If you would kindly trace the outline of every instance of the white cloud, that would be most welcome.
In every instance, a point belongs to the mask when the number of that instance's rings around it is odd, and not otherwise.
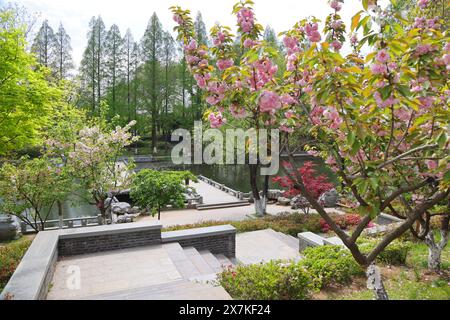
[[[51,25],[56,29],[61,21],[72,39],[72,44],[75,62],[79,64],[86,42],[86,35],[91,17],[101,15],[107,27],[115,23],[120,27],[123,35],[128,27],[136,39],[140,39],[153,12],[156,12],[165,29],[172,31],[175,24],[172,20],[172,15],[168,8],[173,5],[178,5],[191,10],[195,17],[196,11],[201,11],[208,29],[212,27],[215,22],[219,22],[224,25],[235,26],[235,18],[231,13],[234,0],[131,0],[124,1],[109,0],[16,0],[16,2],[28,8],[30,12],[40,12],[40,20],[38,24],[44,19],[48,19]],[[274,1],[256,0],[255,9],[258,21],[264,26],[269,24],[278,32],[289,29],[296,21],[311,15],[324,19],[331,11],[326,0],[280,0]],[[361,9],[361,4],[359,0],[346,0],[342,13],[344,21],[348,24],[352,15]]]

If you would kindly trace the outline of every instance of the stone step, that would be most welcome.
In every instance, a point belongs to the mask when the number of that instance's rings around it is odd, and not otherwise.
[[[231,300],[231,298],[227,292],[221,287],[203,283],[196,283],[186,280],[177,281],[145,287],[104,294],[85,297],[82,299],[87,300]]]
[[[281,232],[277,232],[278,236],[279,234],[279,239],[286,243],[287,245],[296,250],[299,250],[299,239]]]
[[[221,203],[213,204],[197,205],[197,210],[201,211],[205,210],[218,209],[229,208],[246,206],[250,206],[250,203],[247,201],[240,201],[238,202]]]
[[[215,273],[219,273],[223,270],[222,267],[222,266],[218,259],[209,251],[200,251],[199,253],[208,265],[213,269]]]
[[[187,255],[183,248],[177,243],[171,243],[167,244],[164,244],[163,247],[166,251],[175,266],[180,274],[184,279],[188,279],[195,276],[199,276],[200,272]]]
[[[231,260],[224,255],[222,254],[217,254],[215,256],[221,265],[223,269],[227,268],[228,267],[233,266],[237,264],[235,259],[232,259],[231,258]],[[233,262],[232,260],[233,260],[235,261]]]
[[[199,276],[204,275],[214,274],[215,272],[208,264],[203,258],[201,254],[193,247],[187,247],[189,248],[184,248],[184,251],[186,255],[199,272]]]
[[[339,237],[335,236],[336,237],[325,238],[324,243],[326,245],[330,245],[345,246],[343,242]]]
[[[308,247],[313,247],[320,246],[324,245],[325,238],[322,237],[314,233],[310,232],[302,232],[304,233],[299,233],[298,238],[299,236],[299,250],[302,251]]]

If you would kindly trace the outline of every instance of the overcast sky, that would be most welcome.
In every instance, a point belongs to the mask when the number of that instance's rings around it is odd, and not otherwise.
[[[15,2],[26,7],[30,13],[39,13],[36,29],[44,19],[48,19],[51,26],[56,29],[61,21],[72,39],[73,54],[75,62],[78,66],[87,42],[86,37],[89,21],[92,16],[101,15],[108,29],[114,23],[120,27],[122,36],[129,27],[137,41],[141,38],[153,12],[156,12],[165,29],[172,31],[175,24],[172,20],[172,15],[168,8],[173,5],[179,5],[192,11],[194,16],[198,10],[202,13],[208,32],[215,22],[219,22],[224,25],[235,26],[236,22],[235,18],[231,13],[235,0],[128,0],[124,1],[112,0],[16,0]],[[270,25],[278,32],[287,30],[300,19],[312,15],[324,20],[331,10],[326,0],[255,0],[256,17],[263,26]],[[346,0],[341,14],[348,26],[352,15],[361,9],[361,0]]]

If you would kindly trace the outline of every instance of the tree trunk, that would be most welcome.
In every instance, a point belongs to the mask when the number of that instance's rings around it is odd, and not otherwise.
[[[368,266],[366,271],[367,281],[367,288],[373,291],[376,300],[389,300],[388,295],[384,287],[381,275],[380,269],[376,266],[374,262]]]
[[[442,238],[440,243],[435,243],[434,235],[431,230],[426,237],[424,242],[428,247],[428,270],[437,273],[441,272],[441,259],[442,251],[446,246],[448,244],[449,236],[448,232],[441,231]]]
[[[63,208],[62,203],[61,201],[57,201],[58,211],[59,223],[59,227],[61,230],[64,226],[63,219]]]
[[[262,217],[266,214],[267,198],[267,194],[263,192],[263,196],[262,197],[260,196],[258,187],[257,180],[258,165],[254,164],[250,164],[250,183],[254,200],[256,214],[258,217]]]

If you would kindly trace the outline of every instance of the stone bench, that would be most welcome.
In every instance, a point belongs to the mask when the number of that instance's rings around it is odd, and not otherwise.
[[[314,233],[310,232],[308,232],[298,233],[300,253],[308,247],[312,247],[323,246],[325,243],[325,239],[322,237]]]

